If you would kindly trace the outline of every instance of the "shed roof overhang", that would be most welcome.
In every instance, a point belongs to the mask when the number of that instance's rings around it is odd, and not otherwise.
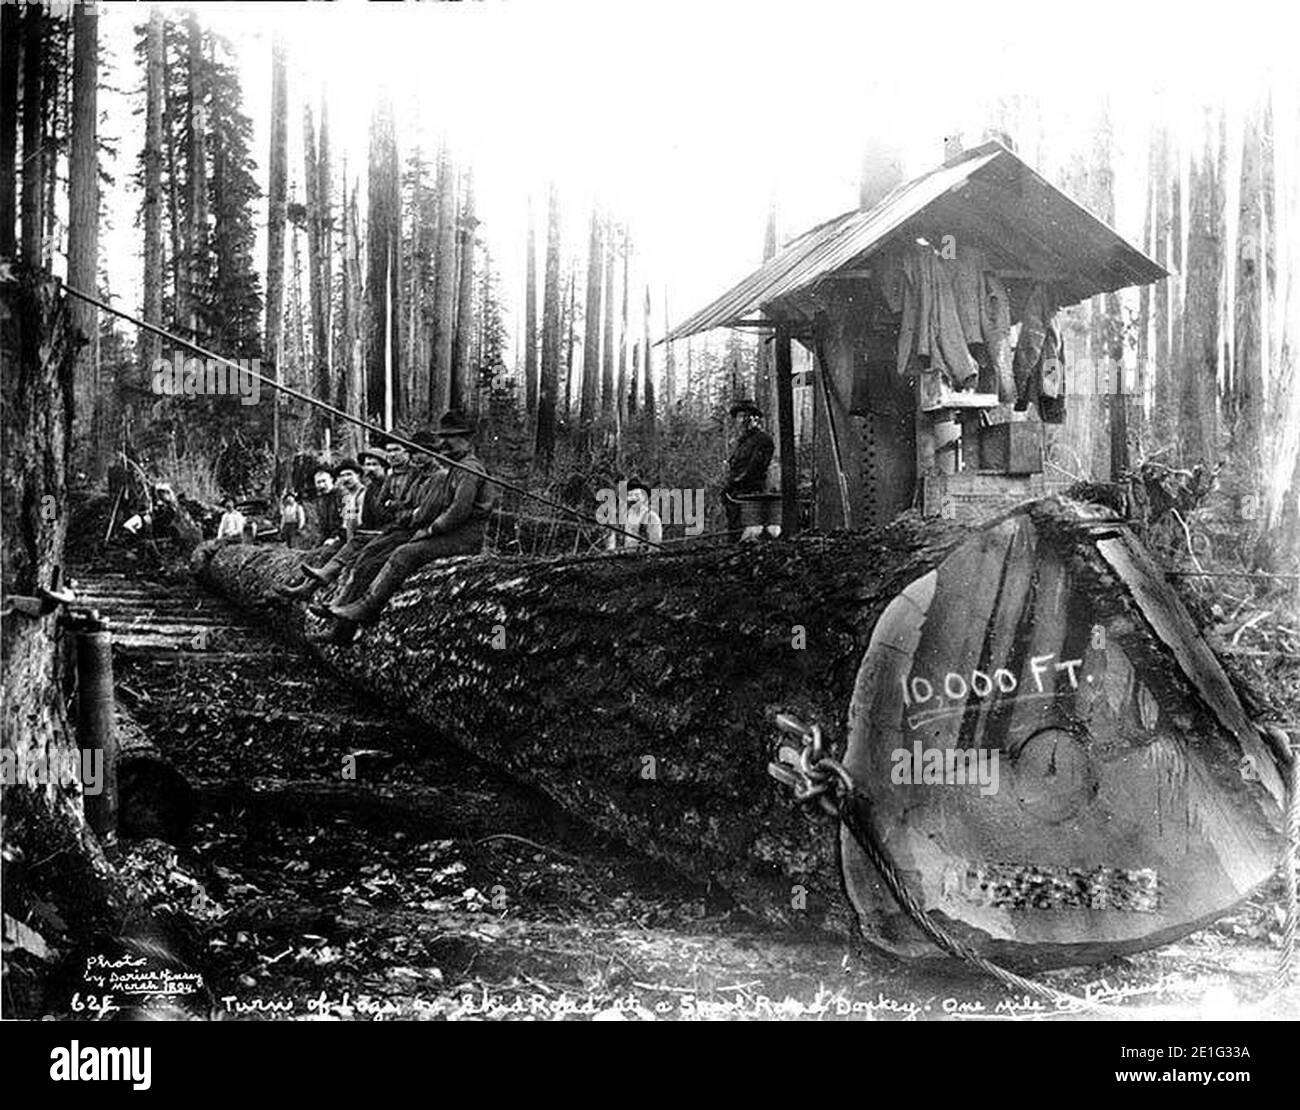
[[[769,327],[803,318],[814,286],[828,279],[867,277],[870,258],[886,246],[915,237],[951,234],[978,243],[1004,276],[1052,282],[1060,305],[1073,304],[1102,293],[1161,280],[1169,272],[1040,175],[1002,144],[993,140],[967,152],[957,160],[897,187],[871,210],[852,210],[807,231],[727,292],[672,330],[663,342],[720,327]]]

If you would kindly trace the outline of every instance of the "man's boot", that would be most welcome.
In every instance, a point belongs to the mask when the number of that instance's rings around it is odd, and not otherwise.
[[[330,605],[329,610],[336,619],[361,624],[375,623],[388,599],[396,592],[410,572],[408,568],[389,561],[371,583],[366,593],[361,599],[346,605]]]
[[[303,564],[302,570],[305,576],[314,581],[318,585],[329,585],[338,578],[342,570],[342,565],[332,558],[324,567],[316,568]]]

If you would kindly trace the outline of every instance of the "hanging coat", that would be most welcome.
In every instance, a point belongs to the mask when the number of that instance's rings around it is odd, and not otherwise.
[[[1055,305],[1044,285],[1038,283],[1031,292],[1022,315],[1020,335],[1015,354],[1013,370],[1017,394],[1016,411],[1025,411],[1031,403],[1037,404],[1040,417],[1045,423],[1063,424],[1065,412],[1065,389],[1063,337],[1057,324]]]

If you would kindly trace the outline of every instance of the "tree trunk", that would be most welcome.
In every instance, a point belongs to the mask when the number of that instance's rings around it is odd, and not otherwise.
[[[18,5],[0,5],[0,256],[12,257],[17,254],[16,222],[17,218],[17,144],[18,110],[19,43],[22,30]]]
[[[317,365],[318,396],[331,403],[336,402],[338,390],[334,372],[333,335],[333,270],[332,247],[333,223],[332,188],[332,169],[330,155],[329,119],[327,100],[322,95],[321,104],[319,142],[317,154],[317,207],[315,213],[317,232],[317,269],[321,307],[320,316],[315,322],[320,354]],[[326,423],[333,426],[333,418],[326,418]],[[341,429],[334,427],[335,438]]]
[[[574,354],[576,343],[576,272],[570,269],[568,285],[567,333],[564,366],[564,374],[563,405],[566,422],[570,419],[574,410],[573,391]]]
[[[1221,202],[1217,161],[1218,131],[1207,112],[1203,147],[1193,159],[1189,187],[1188,241],[1183,328],[1184,339],[1179,430],[1184,462],[1213,462],[1218,454],[1216,409],[1219,332],[1219,300],[1223,258],[1218,233],[1218,218]]]
[[[208,197],[206,136],[207,130],[206,107],[206,69],[203,54],[203,37],[196,13],[190,11],[187,16],[188,38],[188,135],[186,174],[187,200],[185,219],[185,267],[186,313],[183,322],[190,334],[202,341],[198,317],[199,307],[208,293],[202,280],[206,276],[204,264],[208,249]]]
[[[605,414],[610,414],[616,405],[614,367],[614,316],[616,231],[612,221],[607,220],[604,249],[605,261],[603,308],[603,332],[601,374],[601,411]]]
[[[543,297],[543,327],[535,451],[536,464],[542,472],[549,472],[553,458],[555,442],[555,418],[560,352],[560,210],[558,192],[553,182],[548,190],[548,226]]]
[[[1235,253],[1236,279],[1234,349],[1232,452],[1234,457],[1243,461],[1254,485],[1262,480],[1261,447],[1264,440],[1264,396],[1261,317],[1262,286],[1260,280],[1261,247],[1263,236],[1261,113],[1254,108],[1245,121],[1240,183],[1238,236]]]
[[[1179,603],[1127,532],[1044,501],[979,530],[905,516],[881,532],[623,558],[593,557],[519,564],[477,558],[436,564],[409,581],[394,605],[354,648],[318,648],[332,669],[623,840],[693,877],[729,891],[743,907],[772,921],[847,931],[851,919],[841,898],[835,826],[794,804],[767,776],[778,711],[824,727],[831,750],[844,756],[911,893],[978,950],[1039,963],[1085,962],[1167,941],[1227,909],[1270,876],[1282,845],[1284,786],[1272,756]],[[202,551],[199,571],[206,582],[244,603],[261,604],[298,573],[300,555],[274,548],[231,546]],[[914,747],[999,752],[1006,764],[1000,789],[896,785],[894,749],[912,759]],[[878,880],[847,845],[848,888],[871,941],[907,955],[925,954],[906,919],[878,898]],[[295,640],[307,634],[301,609],[276,622]],[[1043,911],[1075,908],[1074,896],[1095,896],[1086,915]],[[1034,891],[1038,873],[1062,884]]]
[[[589,236],[584,338],[582,356],[582,380],[580,430],[580,444],[586,445],[597,414],[599,402],[599,361],[601,306],[601,249],[600,226],[597,214],[593,207]]]
[[[162,232],[162,182],[163,174],[164,26],[162,12],[151,7],[146,37],[146,128],[144,158],[144,187],[143,220],[144,229],[143,320],[163,328],[163,279],[165,268]],[[145,332],[140,337],[143,370],[147,376],[156,361],[162,357],[161,336]]]
[[[456,197],[455,178],[446,142],[440,147],[437,186],[437,239],[435,259],[433,345],[431,372],[430,418],[436,421],[451,406],[452,388],[452,363],[458,278],[455,253]]]
[[[25,8],[23,22],[22,170],[21,257],[31,266],[40,268],[43,254],[43,207],[45,159],[43,153],[42,121],[43,93],[44,10],[40,3],[32,3]]]
[[[97,292],[99,203],[97,141],[98,35],[98,14],[94,5],[84,4],[73,8],[74,55],[69,199],[68,282],[72,287],[91,293]],[[98,309],[76,299],[70,306],[73,326],[87,342],[79,353],[74,374],[74,462],[93,479],[98,478],[102,463],[97,436],[100,428],[96,415],[102,392],[98,376]]]
[[[57,237],[56,216],[56,196],[58,192],[58,174],[64,121],[62,106],[68,99],[66,86],[66,45],[62,36],[67,20],[50,12],[44,22],[44,37],[42,63],[44,69],[41,106],[41,139],[39,147],[44,165],[42,172],[42,258],[40,264],[45,270],[52,270]]]
[[[635,416],[640,406],[642,347],[640,340],[636,340],[633,345],[632,378],[629,393],[627,399],[627,405],[630,416]]]
[[[471,374],[470,351],[474,327],[473,314],[473,301],[475,230],[477,223],[474,212],[472,171],[466,170],[460,216],[457,229],[459,265],[458,299],[452,362],[452,383],[450,407],[464,409],[474,390]]]
[[[651,293],[647,285],[644,303],[644,333],[643,356],[644,390],[644,420],[647,429],[653,436],[656,424],[656,407],[651,338]]]
[[[172,85],[172,71],[166,49],[165,20],[164,16],[164,36],[162,56],[162,79],[164,126],[163,147],[166,163],[168,218],[170,246],[170,267],[172,282],[172,311],[171,330],[180,334],[184,331],[185,289],[184,277],[185,255],[179,195],[181,185],[177,149],[179,138],[177,118],[179,109]]]
[[[1155,300],[1153,353],[1154,357],[1153,415],[1161,432],[1164,415],[1170,411],[1172,372],[1170,348],[1170,309],[1174,286],[1174,278],[1163,278],[1154,285],[1153,294]],[[1154,259],[1162,266],[1169,265],[1170,221],[1170,174],[1169,137],[1166,129],[1161,125],[1153,141],[1152,168],[1154,199],[1153,233],[1154,239]]]
[[[282,36],[277,33],[273,39],[272,56],[271,131],[269,157],[268,208],[265,347],[264,360],[276,368],[277,375],[282,373],[281,360],[283,337],[284,268],[284,242],[286,211],[287,167],[287,85],[285,47]]]
[[[755,386],[753,398],[764,412],[774,412],[776,399],[773,387],[773,359],[770,344],[760,339],[757,349],[755,368]],[[774,200],[769,206],[765,228],[762,258],[764,263],[774,257],[776,252],[776,205]]]
[[[531,416],[536,410],[538,382],[538,333],[536,233],[531,196],[528,203],[527,226],[526,275],[524,339],[525,411]]]
[[[676,406],[677,400],[676,387],[677,389],[674,345],[671,341],[665,344],[665,407],[667,412],[672,412]],[[664,295],[664,328],[665,334],[671,331],[671,325],[668,304],[667,290],[665,286]],[[765,346],[760,342],[760,350]]]
[[[620,245],[623,267],[617,383],[616,394],[620,428],[625,425],[630,408],[628,372],[630,258],[631,250],[630,236],[625,226],[621,234]],[[630,389],[636,390],[635,370]]]
[[[6,597],[35,594],[39,587],[50,586],[53,569],[63,564],[67,521],[66,459],[70,436],[69,388],[75,347],[65,303],[53,281],[37,281],[28,274],[19,281],[0,278],[0,436],[6,444],[22,445],[22,450],[6,450],[0,460],[0,524]],[[124,905],[123,887],[86,823],[81,788],[8,782],[4,787],[0,840],[3,845],[5,916],[29,923],[50,946],[66,950],[113,934]],[[0,684],[6,694],[1,742],[7,759],[46,760],[49,767],[77,757],[78,740],[60,692],[68,688],[61,617],[53,613],[37,619],[6,614],[0,657]],[[42,984],[24,975],[6,975],[6,1009],[8,1016],[31,1016],[44,1010],[43,999],[23,995]]]
[[[311,395],[328,403],[333,402],[333,388],[329,352],[329,333],[327,309],[330,294],[327,237],[329,196],[328,191],[329,173],[326,161],[327,141],[322,120],[321,149],[318,155],[311,105],[304,105],[304,176],[307,198],[308,276],[312,345]],[[329,418],[313,410],[309,418],[316,431],[312,438],[317,445],[323,445],[325,429],[329,427]]]
[[[396,358],[398,320],[391,306],[393,277],[397,263],[400,196],[395,135],[391,104],[385,100],[376,109],[371,121],[369,156],[368,216],[367,220],[366,347],[367,404],[371,419],[384,424],[395,405],[396,381],[389,378]],[[411,403],[416,412],[424,413],[427,403],[427,398],[412,398]]]
[[[355,184],[345,206],[343,258],[343,350],[346,363],[346,390],[344,411],[357,418],[362,418],[365,404],[364,359],[363,361],[361,318],[363,308],[356,186]],[[364,432],[355,425],[349,425],[349,439],[353,456],[364,447]]]

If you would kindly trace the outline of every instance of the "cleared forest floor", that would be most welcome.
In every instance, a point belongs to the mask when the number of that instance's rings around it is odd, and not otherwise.
[[[181,848],[153,839],[126,843],[124,863],[149,905],[178,924],[206,990],[185,1001],[190,1016],[222,1020],[573,1019],[655,1020],[765,1018],[913,1020],[1063,1017],[953,965],[927,969],[905,966],[861,946],[767,928],[735,908],[721,892],[702,889],[603,836],[416,725],[359,696],[268,633],[275,615],[259,626],[173,572],[140,573],[119,554],[76,571],[82,594],[114,622],[117,694],[157,747],[197,785],[201,806],[191,840]],[[1051,973],[1044,979],[1063,990],[1124,1005],[1134,1018],[1300,1017],[1300,997],[1294,992],[1259,1006],[1279,952],[1281,888],[1278,882],[1231,917],[1175,945],[1096,968]],[[75,1016],[51,999],[54,1016]]]

